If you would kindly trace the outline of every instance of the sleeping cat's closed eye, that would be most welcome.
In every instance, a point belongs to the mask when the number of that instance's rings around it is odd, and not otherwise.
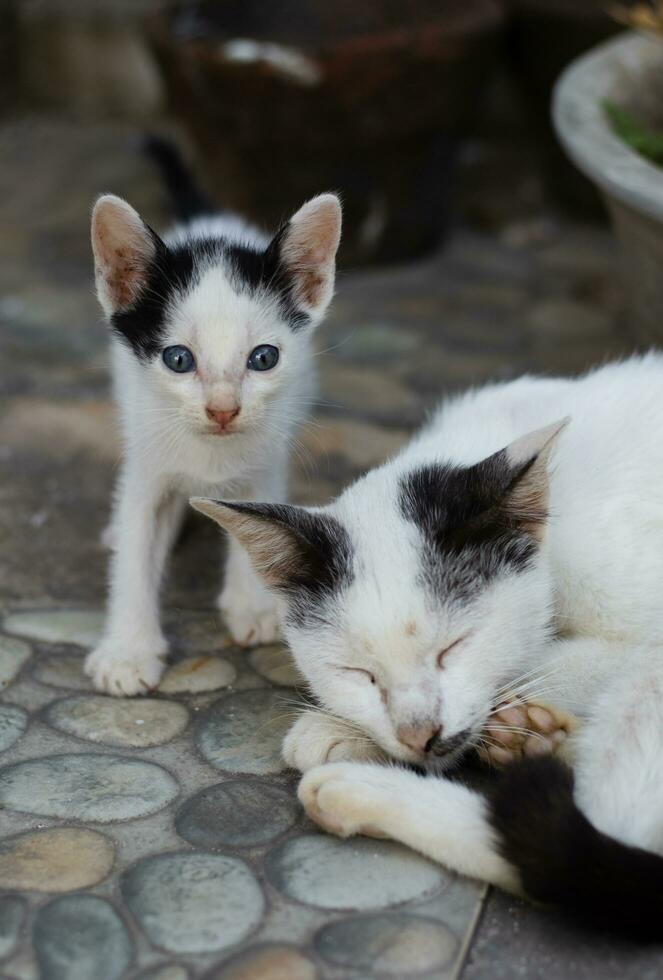
[[[456,648],[466,640],[469,634],[465,634],[454,641],[446,647],[438,654],[437,661],[439,667],[442,667],[444,659],[450,651]]]
[[[362,668],[346,667],[340,667],[339,669],[343,671],[357,675],[363,675],[364,678],[368,680],[371,684],[376,685],[376,679],[374,675],[369,671]]]

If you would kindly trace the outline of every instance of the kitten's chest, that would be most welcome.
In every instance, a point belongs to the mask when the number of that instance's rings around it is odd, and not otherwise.
[[[208,493],[224,487],[247,486],[256,470],[258,459],[268,462],[259,447],[250,446],[241,441],[222,438],[207,445],[204,440],[192,440],[189,445],[181,447],[166,463],[173,481],[181,492],[188,494]]]

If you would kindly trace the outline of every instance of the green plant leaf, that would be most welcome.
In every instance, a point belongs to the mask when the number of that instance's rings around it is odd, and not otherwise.
[[[654,129],[638,120],[630,111],[608,100],[603,101],[603,107],[614,131],[625,143],[635,151],[657,165],[663,165],[663,131]]]

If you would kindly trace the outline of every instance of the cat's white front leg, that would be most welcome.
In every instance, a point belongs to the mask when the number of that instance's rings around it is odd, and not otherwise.
[[[488,882],[510,891],[519,891],[518,877],[512,866],[497,852],[483,797],[464,786],[443,778],[425,777],[395,766],[339,762],[320,766],[309,771],[300,782],[298,795],[310,818],[329,832],[344,837],[360,834],[397,840],[459,873]]]
[[[297,720],[284,738],[282,753],[284,759],[289,766],[303,772],[327,762],[348,761],[384,761],[386,757],[383,751],[363,732],[356,726],[321,711],[307,709]]]
[[[218,607],[235,642],[241,646],[247,647],[271,643],[279,638],[279,620],[275,598],[263,584],[255,572],[246,552],[232,536],[228,541],[228,549],[224,575],[224,583],[218,599]],[[267,502],[284,502],[287,494],[287,446],[276,454],[269,472],[251,484],[251,499]]]
[[[247,647],[275,642],[279,634],[279,623],[275,600],[256,575],[244,549],[231,537],[228,542],[228,553],[226,562],[224,584],[218,600],[218,605],[227,626],[235,642],[241,646]]]
[[[157,686],[163,672],[167,651],[167,645],[159,621],[158,593],[165,559],[178,525],[182,504],[180,499],[165,496],[165,488],[141,467],[129,466],[122,477],[117,510],[113,523],[116,532],[115,551],[111,558],[109,603],[104,636],[100,644],[86,657],[85,670],[99,690],[118,696],[145,694]]]

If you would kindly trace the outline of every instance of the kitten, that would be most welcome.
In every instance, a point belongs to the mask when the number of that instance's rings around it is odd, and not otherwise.
[[[285,633],[296,662],[324,711],[304,713],[285,740],[286,759],[306,772],[298,793],[310,816],[329,831],[345,836],[361,832],[395,838],[457,871],[562,907],[583,921],[643,938],[661,938],[660,897],[663,887],[663,457],[663,355],[653,354],[607,366],[576,380],[525,378],[471,392],[443,404],[431,423],[400,455],[363,477],[326,508],[306,509],[275,505],[194,501],[247,547],[257,573],[279,598]],[[527,758],[508,766],[486,796],[444,774],[476,744],[511,690],[525,699],[545,698],[583,719],[569,743],[574,775],[557,757]],[[429,770],[428,778],[406,768],[378,764],[385,757]],[[549,733],[555,713],[530,711]],[[506,749],[516,733],[495,727]],[[373,743],[352,737],[367,732]]]
[[[114,390],[119,407],[124,441],[124,455],[109,536],[113,547],[107,620],[103,639],[86,660],[86,669],[98,689],[117,695],[143,694],[158,685],[168,647],[160,626],[158,595],[163,568],[189,494],[235,494],[240,491],[272,501],[286,500],[288,446],[312,399],[314,377],[312,335],[332,297],[341,222],[340,202],[334,194],[324,194],[304,204],[270,241],[234,215],[198,216],[161,239],[126,201],[108,194],[97,200],[92,217],[92,237],[98,297],[111,329]],[[273,641],[278,628],[273,598],[256,576],[241,545],[231,542],[219,605],[234,640],[244,646]],[[184,201],[199,200],[191,192]]]

